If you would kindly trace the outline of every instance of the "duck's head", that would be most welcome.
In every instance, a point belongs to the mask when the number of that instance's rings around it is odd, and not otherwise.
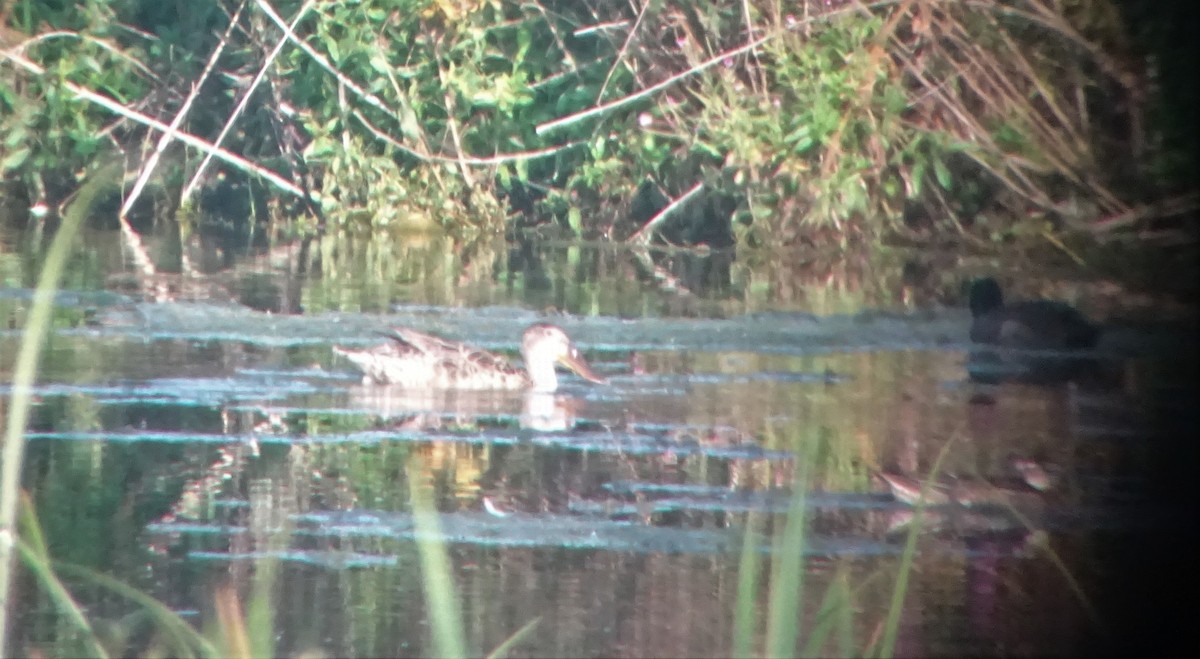
[[[557,389],[557,377],[554,369],[556,364],[561,364],[586,380],[599,384],[607,384],[607,380],[593,371],[572,341],[561,328],[548,324],[535,324],[526,329],[522,337],[521,353],[533,384],[533,390],[539,392],[550,392]]]
[[[969,305],[973,317],[977,318],[1003,306],[1003,297],[1000,285],[992,278],[988,277],[974,280],[969,288]]]

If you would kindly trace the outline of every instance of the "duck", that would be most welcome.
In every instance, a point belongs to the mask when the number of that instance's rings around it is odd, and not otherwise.
[[[1066,303],[1049,300],[1024,300],[1005,304],[1000,286],[995,279],[988,277],[974,280],[969,288],[969,305],[973,319],[970,331],[970,340],[979,345],[1011,350],[996,352],[986,350],[973,352],[967,365],[972,379],[987,382],[1010,380],[1037,383],[1051,383],[1073,380],[1096,370],[1094,359],[1077,353],[1095,348],[1100,330],[1079,311]]]
[[[1031,459],[1014,457],[1009,459],[1011,467],[1021,477],[1016,480],[1004,478],[986,479],[961,478],[944,474],[936,482],[911,477],[893,470],[879,471],[875,474],[884,482],[894,499],[906,505],[916,506],[922,503],[933,506],[955,504],[966,507],[1021,502],[1025,503],[1044,499],[1046,495],[1053,494],[1060,484],[1057,474],[1060,468],[1055,465],[1047,465]]]
[[[384,333],[391,341],[374,347],[360,350],[334,346],[333,352],[346,358],[362,370],[364,384],[393,385],[404,388],[475,390],[526,390],[538,393],[552,393],[558,389],[557,364],[561,364],[586,380],[598,384],[607,384],[607,379],[594,372],[563,328],[547,323],[537,323],[524,330],[520,348],[525,368],[518,367],[499,355],[467,344],[442,338],[400,326]]]
[[[912,528],[917,508],[925,508],[918,530],[934,532],[948,532],[958,539],[983,536],[993,539],[1012,533],[1024,535],[1031,530],[1042,526],[1055,503],[1045,492],[1028,487],[1026,483],[998,482],[964,479],[944,475],[934,482],[922,480],[898,473],[876,472],[901,508],[890,510],[884,518],[887,524],[886,533],[890,535]]]
[[[973,342],[1015,348],[1041,350],[1085,350],[1095,347],[1099,330],[1075,308],[1062,302],[1047,300],[1026,300],[1005,304],[1000,286],[995,279],[989,277],[975,280],[970,287],[969,304],[973,319],[969,337]]]

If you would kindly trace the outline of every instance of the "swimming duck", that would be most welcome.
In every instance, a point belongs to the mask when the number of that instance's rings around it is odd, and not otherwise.
[[[1020,482],[975,480],[959,478],[943,475],[938,482],[928,482],[896,473],[878,472],[878,476],[882,479],[896,500],[907,505],[916,506],[923,501],[925,505],[939,505],[956,504],[964,507],[1011,504],[1031,504],[1043,501],[1046,488],[1035,488],[1026,481]]]
[[[1099,330],[1076,309],[1062,302],[1043,300],[1028,300],[1005,304],[1000,287],[993,278],[982,278],[971,283],[969,302],[973,320],[969,336],[973,342],[1035,350],[1076,350],[1094,348]]]
[[[386,335],[392,341],[369,349],[355,350],[334,346],[334,352],[351,360],[364,372],[364,383],[388,384],[408,388],[431,388],[477,390],[498,389],[507,390],[526,389],[536,392],[554,392],[559,385],[554,365],[561,364],[588,381],[604,385],[608,381],[593,371],[563,329],[550,324],[538,323],[524,330],[521,346],[525,369],[518,368],[499,355],[458,342],[444,339],[407,328],[396,328]]]

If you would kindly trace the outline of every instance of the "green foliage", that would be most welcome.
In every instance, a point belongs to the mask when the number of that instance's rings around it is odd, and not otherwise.
[[[1110,0],[1093,0],[1009,10],[999,3],[807,3],[802,12],[763,2],[652,3],[637,11],[619,3],[493,0],[343,0],[273,3],[283,23],[295,24],[296,40],[283,42],[279,24],[256,4],[87,1],[81,4],[21,3],[7,18],[28,58],[46,71],[40,75],[10,63],[0,70],[0,176],[21,181],[32,199],[64,199],[77,184],[73,173],[119,150],[137,165],[159,133],[78,99],[67,82],[169,123],[195,84],[201,89],[180,128],[210,141],[231,125],[220,146],[302,187],[332,225],[377,231],[398,225],[446,229],[456,239],[496,234],[523,211],[522,226],[554,221],[571,233],[629,235],[646,219],[634,211],[636,191],[651,185],[669,203],[703,182],[703,194],[732,201],[734,233],[748,244],[876,240],[899,231],[971,230],[974,216],[1045,218],[1078,207],[1074,219],[1121,212],[1154,172],[1179,168],[1169,147],[1141,149],[1138,65],[1126,56],[1129,40]],[[170,160],[162,180],[183,186],[190,160]],[[680,209],[687,222],[729,222]],[[262,80],[239,115],[235,111],[255,78]],[[292,234],[318,225],[297,221]]]
[[[322,4],[312,26],[313,42],[326,54],[340,75],[362,86],[363,92],[346,104],[342,83],[301,51],[290,52],[288,73],[296,96],[313,113],[306,125],[314,137],[305,154],[324,170],[323,198],[330,216],[342,223],[355,220],[365,211],[373,226],[388,226],[404,216],[417,223],[433,221],[458,234],[477,231],[493,232],[502,226],[504,212],[498,202],[499,182],[509,186],[529,179],[529,162],[517,158],[503,164],[475,164],[473,160],[506,153],[520,153],[534,145],[532,126],[551,117],[548,108],[534,104],[538,91],[528,83],[551,72],[545,51],[534,51],[533,44],[550,42],[543,16],[506,3],[425,3],[334,2]]]
[[[0,177],[18,180],[39,191],[48,188],[73,192],[79,184],[74,173],[89,166],[112,136],[108,133],[113,116],[80,101],[67,85],[72,84],[117,98],[139,98],[147,89],[148,72],[138,61],[138,50],[119,46],[114,38],[116,19],[109,3],[96,0],[81,3],[20,3],[21,11],[14,12],[12,18],[23,31],[8,34],[1,46],[18,49],[21,56],[44,71],[39,75],[19,63],[9,62],[0,76]]]

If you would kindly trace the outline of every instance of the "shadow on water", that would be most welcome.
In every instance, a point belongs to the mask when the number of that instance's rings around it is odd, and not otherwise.
[[[337,655],[423,654],[427,643],[408,479],[430,478],[473,646],[491,648],[533,618],[543,618],[526,651],[540,655],[728,655],[738,556],[748,519],[767,519],[765,539],[753,549],[767,557],[791,501],[798,456],[810,456],[806,587],[817,593],[847,575],[854,587],[854,635],[865,648],[885,612],[916,501],[925,500],[914,572],[901,619],[898,654],[1063,654],[1150,630],[1172,642],[1164,575],[1137,572],[1146,559],[1178,566],[1169,538],[1193,528],[1184,485],[1192,473],[1162,454],[1189,436],[1194,350],[1167,331],[1118,328],[1113,340],[1086,355],[1051,356],[1087,362],[1088,373],[1037,386],[1011,373],[978,377],[980,354],[966,339],[970,316],[961,306],[907,305],[862,293],[811,288],[772,311],[757,287],[783,285],[787,277],[716,264],[726,285],[715,294],[697,283],[713,273],[699,267],[572,246],[526,247],[471,262],[520,260],[456,289],[449,271],[374,295],[366,279],[358,283],[360,313],[334,304],[336,277],[305,283],[306,315],[276,315],[209,301],[150,303],[110,292],[62,292],[33,411],[26,480],[59,558],[109,571],[184,612],[203,610],[213,578],[244,572],[264,557],[280,561],[275,619],[282,654],[316,647]],[[556,394],[415,391],[362,385],[350,364],[333,356],[331,345],[370,346],[383,326],[410,326],[513,356],[523,327],[545,319],[563,326],[610,384],[598,387],[568,375]],[[35,599],[17,624],[19,642],[35,647],[55,637]],[[0,293],[0,313],[17,319],[28,291],[9,288]],[[98,597],[90,610],[103,619],[127,613],[123,603]],[[10,355],[20,335],[15,323],[0,332],[0,351]],[[1159,619],[1132,611],[1121,592],[1137,593]],[[548,306],[600,316],[552,315],[524,310]],[[601,279],[570,277],[600,264]],[[816,624],[816,609],[802,613],[801,628]],[[415,455],[426,471],[409,473]]]

